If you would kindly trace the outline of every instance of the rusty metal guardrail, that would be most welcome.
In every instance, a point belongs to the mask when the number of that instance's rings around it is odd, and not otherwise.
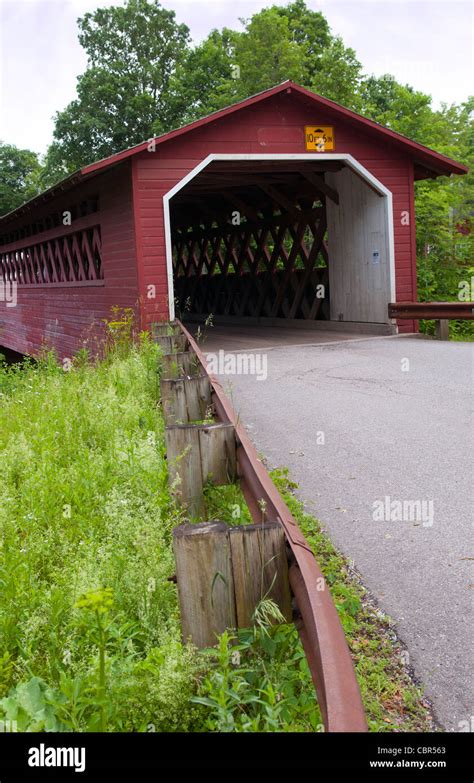
[[[205,357],[194,338],[177,318],[176,320],[211,381],[213,402],[217,420],[234,425],[237,442],[237,459],[238,473],[243,493],[253,519],[257,522],[262,521],[262,509],[266,520],[280,522],[284,529],[290,554],[289,573],[290,584],[296,603],[297,611],[296,624],[309,665],[326,731],[331,732],[367,732],[367,723],[353,664],[338,613],[320,568],[293,516],[270,478],[244,428],[240,423],[218,379],[208,371]]]
[[[464,302],[455,301],[451,302],[410,302],[388,303],[388,314],[389,318],[408,319],[449,320],[474,320],[474,302]]]

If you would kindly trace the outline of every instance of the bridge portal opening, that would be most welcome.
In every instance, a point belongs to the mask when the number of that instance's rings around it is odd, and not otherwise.
[[[355,324],[379,325],[381,331],[392,331],[386,305],[395,298],[391,194],[349,155],[210,156],[165,196],[165,212],[170,304],[174,304],[175,315],[188,322],[202,321],[212,314],[214,323],[289,324],[333,328],[337,324],[347,328]]]

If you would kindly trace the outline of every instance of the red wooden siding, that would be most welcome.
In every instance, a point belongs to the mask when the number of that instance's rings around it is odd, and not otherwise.
[[[70,228],[62,225],[0,246],[0,254],[26,247],[43,247],[47,253],[48,244],[54,248],[55,239],[61,237],[60,247],[66,238],[71,250],[74,236],[80,235],[80,230],[86,226],[100,228],[101,268],[95,279],[83,279],[94,275],[79,273],[73,283],[65,265],[68,258],[63,258],[64,275],[57,258],[56,265],[56,281],[53,274],[49,283],[31,284],[25,280],[17,288],[17,307],[6,307],[5,303],[0,303],[0,344],[22,353],[36,354],[43,345],[54,346],[60,357],[71,356],[87,340],[94,349],[94,337],[101,328],[101,320],[109,316],[111,306],[116,305],[138,308],[138,290],[130,162],[126,162],[74,188],[74,198],[65,193],[34,212],[36,222],[57,210],[61,213],[71,201],[79,202],[93,194],[98,196],[98,211],[73,221]],[[9,234],[32,221],[27,215],[7,226]],[[88,248],[83,246],[86,259]]]
[[[0,344],[19,352],[35,354],[43,345],[54,345],[61,357],[70,356],[97,332],[96,326],[109,315],[112,305],[135,307],[144,329],[154,320],[168,317],[168,286],[165,251],[163,196],[211,153],[288,154],[305,152],[304,126],[318,124],[334,126],[336,153],[349,153],[391,191],[393,199],[396,293],[396,301],[416,300],[416,242],[413,186],[415,177],[467,172],[466,167],[374,124],[289,82],[158,139],[155,152],[148,152],[144,144],[95,163],[68,177],[51,191],[37,197],[34,202],[0,221],[0,269],[8,280],[18,282],[18,305],[12,308],[0,301]],[[76,212],[71,228],[63,227],[60,214],[72,204]],[[414,331],[418,323],[399,321],[399,331]]]
[[[190,131],[185,138],[179,137],[157,147],[156,152],[141,152],[132,159],[133,173],[133,192],[139,264],[140,289],[143,302],[143,326],[148,326],[154,319],[167,317],[167,281],[164,237],[163,196],[180,180],[211,153],[305,153],[303,126],[317,123],[335,126],[336,152],[351,154],[393,193],[393,202],[397,301],[408,301],[416,297],[416,262],[413,243],[414,217],[412,192],[413,184],[413,163],[402,152],[387,144],[377,143],[347,123],[301,103],[293,94],[279,93],[262,103],[241,109],[239,113],[223,117],[214,122]],[[399,322],[400,331],[413,331],[413,322]],[[146,298],[150,284],[156,287],[157,295],[155,299]],[[409,217],[409,224],[401,220],[407,212]]]

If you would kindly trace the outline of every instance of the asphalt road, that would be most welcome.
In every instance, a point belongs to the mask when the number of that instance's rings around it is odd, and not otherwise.
[[[474,713],[472,655],[473,548],[472,544],[473,472],[473,344],[398,337],[378,338],[312,345],[264,344],[268,362],[268,380],[243,375],[222,377],[224,388],[231,389],[232,402],[260,452],[266,456],[269,466],[288,466],[308,510],[320,519],[338,548],[353,560],[367,587],[396,623],[399,636],[408,647],[410,663],[433,704],[438,720],[448,730],[457,731]],[[395,505],[389,518],[374,520],[375,503],[389,497],[391,502],[424,501],[424,519],[410,519],[409,508],[398,521]],[[225,330],[211,348],[226,348]]]

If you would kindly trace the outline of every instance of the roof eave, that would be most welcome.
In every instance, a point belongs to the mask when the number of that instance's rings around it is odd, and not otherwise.
[[[415,166],[419,159],[424,169],[433,173],[425,176],[447,176],[451,174],[464,175],[469,171],[468,167],[420,144],[411,140],[328,99],[287,80],[282,83],[185,125],[154,138],[155,144],[161,144],[242,109],[282,92],[294,92],[311,101],[317,101],[330,111],[343,117],[349,122],[360,125],[374,134],[384,134],[387,140],[412,155]],[[54,192],[71,187],[85,178],[111,166],[117,165],[132,156],[145,151],[149,146],[151,139],[88,165],[75,172],[42,193],[36,196],[0,218],[0,224],[13,219],[43,200],[47,200],[53,196]]]

